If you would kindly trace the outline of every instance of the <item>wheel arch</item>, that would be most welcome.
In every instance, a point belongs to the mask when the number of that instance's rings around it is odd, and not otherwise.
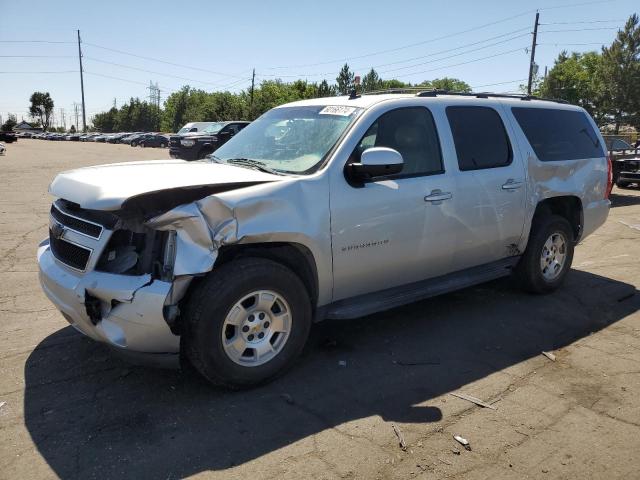
[[[582,202],[580,198],[574,195],[564,195],[547,198],[538,203],[535,210],[532,221],[532,228],[539,216],[551,214],[558,215],[566,219],[571,226],[574,234],[574,243],[578,243],[582,235],[584,222],[584,215]]]

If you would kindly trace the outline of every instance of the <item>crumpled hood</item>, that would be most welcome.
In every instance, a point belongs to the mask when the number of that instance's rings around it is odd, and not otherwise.
[[[110,164],[67,171],[57,175],[49,187],[49,194],[79,204],[82,208],[100,210],[119,210],[124,202],[130,199],[154,192],[161,192],[166,190],[195,189],[199,187],[219,187],[219,191],[279,180],[283,177],[241,167],[205,162],[187,162],[180,160],[156,160],[148,161]]]

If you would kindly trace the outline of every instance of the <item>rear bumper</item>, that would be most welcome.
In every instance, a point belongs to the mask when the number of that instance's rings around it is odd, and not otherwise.
[[[146,356],[157,359],[167,355],[177,358],[179,351],[179,336],[173,334],[164,318],[163,307],[172,290],[172,283],[152,279],[150,275],[135,276],[121,275],[92,271],[83,274],[77,273],[60,264],[54,257],[50,249],[48,240],[44,240],[38,249],[39,279],[44,292],[50,300],[61,312],[67,321],[80,332],[97,341],[107,344],[123,355],[133,356],[138,358]],[[85,302],[87,294],[98,300],[102,312],[101,319],[93,322],[87,313]]]
[[[604,224],[608,216],[611,202],[606,199],[601,200],[592,202],[583,207],[583,212],[584,222],[582,234],[580,240],[584,240],[589,235],[602,225]]]
[[[640,182],[640,171],[633,172],[629,171],[621,171],[618,176],[617,181],[629,182],[634,183]]]

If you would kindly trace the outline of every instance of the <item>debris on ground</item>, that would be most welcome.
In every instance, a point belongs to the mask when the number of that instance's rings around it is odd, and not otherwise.
[[[458,398],[466,400],[484,408],[488,408],[493,410],[497,410],[497,408],[475,397],[466,394],[460,393],[454,393],[452,392],[449,394]]]
[[[286,393],[282,393],[281,395],[280,393],[280,397],[284,399],[286,402],[287,403],[291,405],[295,404],[295,402],[293,398],[290,394]]]
[[[7,404],[5,403],[7,402],[4,401],[0,402],[0,410],[2,410],[2,408]]]
[[[445,464],[449,465],[453,465],[453,464],[445,460],[438,457],[436,457],[439,461]]]
[[[408,450],[407,449],[407,445],[405,441],[404,437],[400,429],[394,424],[392,424],[392,428],[398,439],[400,448],[404,451]]]
[[[452,453],[456,455],[460,455],[461,453],[461,451],[457,449],[451,449]]]
[[[466,450],[471,451],[471,447],[469,441],[466,439],[458,435],[454,435],[453,438],[465,448]]]
[[[556,355],[550,352],[542,351],[541,353],[550,360],[555,362],[556,360]]]
[[[346,367],[347,365],[347,361],[345,360],[340,360],[339,362],[338,360],[338,365],[342,367]]]

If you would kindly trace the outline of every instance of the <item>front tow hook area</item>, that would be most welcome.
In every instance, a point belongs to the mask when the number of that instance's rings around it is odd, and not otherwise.
[[[102,309],[101,300],[85,292],[85,306],[86,312],[91,321],[93,325],[97,325],[100,320],[102,320]]]

